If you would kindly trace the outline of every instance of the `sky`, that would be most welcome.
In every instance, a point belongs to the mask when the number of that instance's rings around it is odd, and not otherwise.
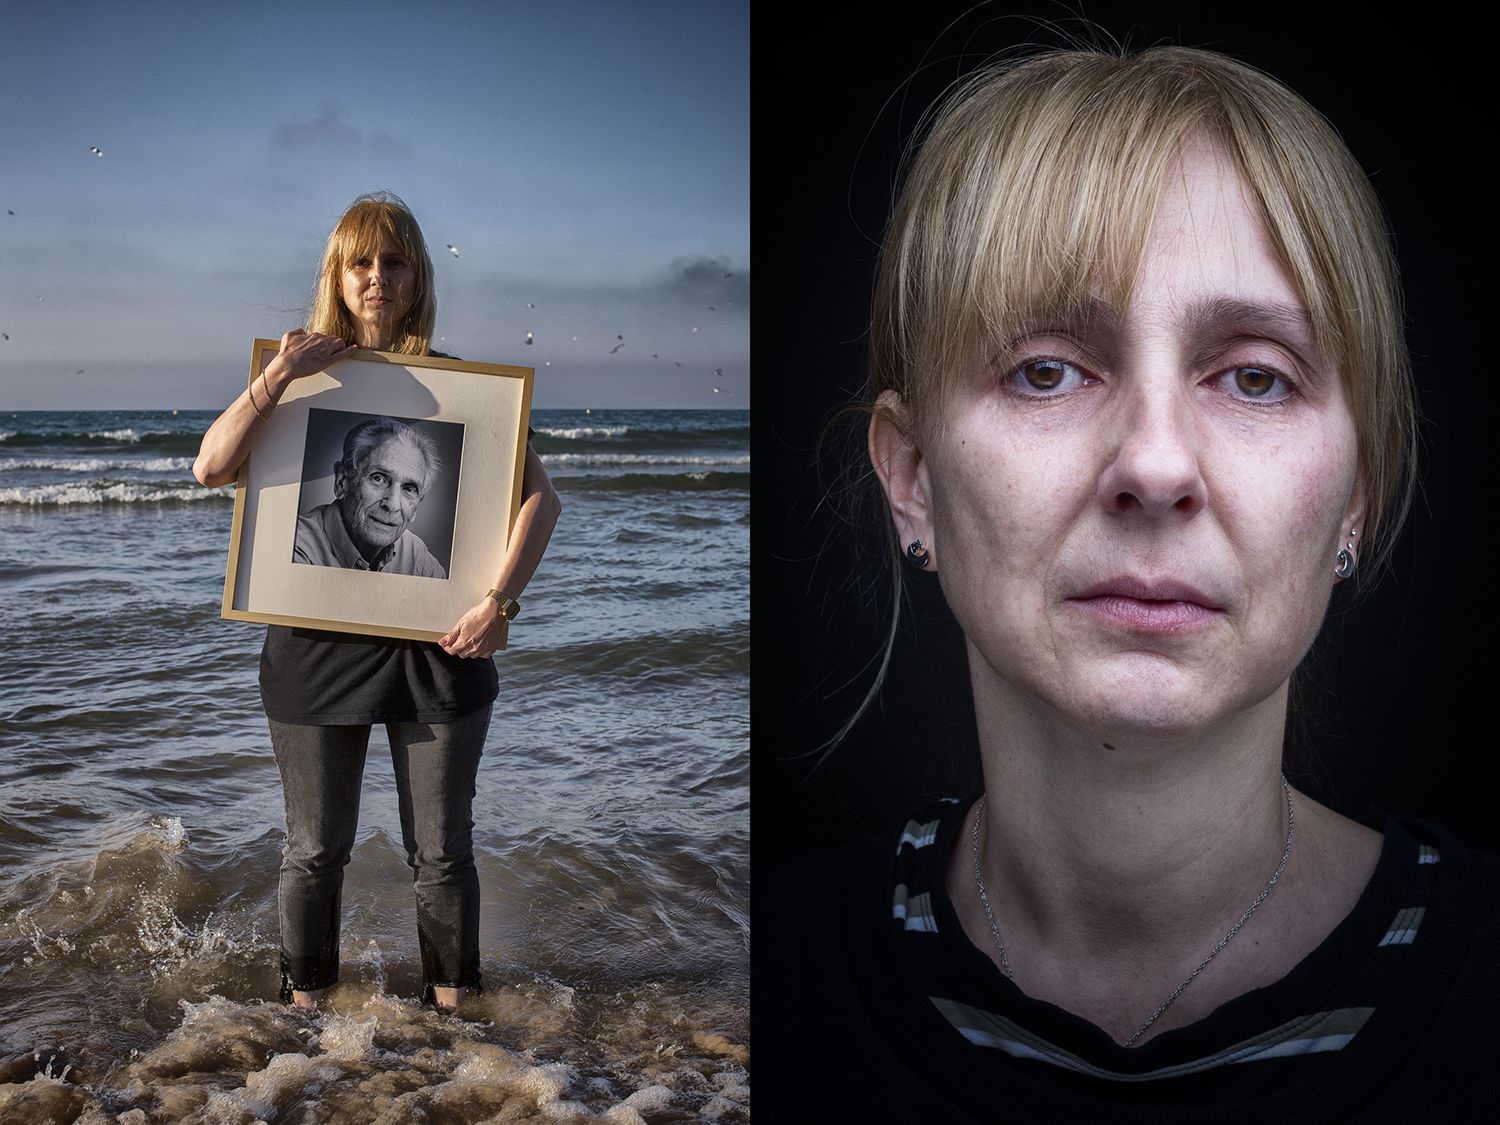
[[[437,348],[466,359],[535,367],[534,407],[749,407],[749,0],[372,3],[62,3],[9,5],[0,62],[0,335],[0,409],[222,408],[245,386],[253,338],[277,336],[303,323],[324,241],[339,215],[359,194],[384,189],[403,197],[422,225],[437,272]]]

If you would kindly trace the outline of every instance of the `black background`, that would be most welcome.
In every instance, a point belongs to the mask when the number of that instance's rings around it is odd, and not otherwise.
[[[760,289],[754,322],[753,839],[758,909],[803,852],[884,827],[932,796],[978,790],[972,714],[961,640],[932,577],[908,582],[912,603],[882,695],[851,738],[816,770],[808,756],[856,708],[881,645],[886,609],[861,594],[881,581],[878,522],[851,533],[835,516],[814,468],[814,451],[830,415],[862,387],[876,246],[895,186],[900,152],[924,109],[956,76],[1019,41],[1060,42],[1034,18],[1063,19],[1069,10],[1036,4],[1020,19],[1014,6],[935,4],[893,21],[860,23],[811,5],[773,16],[758,8],[754,27],[753,238]],[[1321,637],[1295,682],[1288,772],[1295,785],[1347,815],[1371,821],[1384,812],[1432,819],[1473,845],[1500,848],[1491,794],[1493,577],[1488,549],[1496,416],[1491,404],[1493,335],[1478,298],[1491,284],[1493,192],[1482,169],[1492,144],[1492,95],[1478,89],[1495,64],[1480,55],[1478,27],[1466,30],[1449,18],[1375,25],[1314,14],[1314,6],[1255,5],[1246,16],[1199,14],[1188,6],[1089,4],[1086,11],[1099,26],[1136,47],[1165,42],[1222,50],[1287,82],[1332,121],[1372,179],[1390,214],[1408,302],[1408,332],[1422,415],[1418,494],[1388,573],[1372,586],[1340,585]],[[860,452],[834,437],[831,470]],[[760,949],[756,982],[776,952]]]

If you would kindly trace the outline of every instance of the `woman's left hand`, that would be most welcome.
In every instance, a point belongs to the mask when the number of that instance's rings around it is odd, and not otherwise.
[[[454,627],[437,642],[450,655],[467,658],[487,658],[505,645],[509,622],[501,613],[497,601],[487,596],[463,615]]]

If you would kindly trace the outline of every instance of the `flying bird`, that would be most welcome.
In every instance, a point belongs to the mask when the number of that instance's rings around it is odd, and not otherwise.
[[[527,302],[527,308],[534,308],[536,307],[534,302]]]
[[[447,248],[455,258],[459,256],[459,251],[457,247],[452,244],[446,244]]]
[[[695,325],[691,330],[692,333],[697,333],[700,331],[700,327]]]
[[[615,345],[611,350],[609,354],[614,355],[625,346],[623,342]]]
[[[532,332],[529,331],[526,333],[525,346],[533,346],[534,341]]]
[[[97,157],[101,157],[104,155],[102,150],[96,146],[91,146],[89,150],[91,153]]]
[[[6,341],[10,340],[9,339],[8,333],[0,333],[0,338]]]

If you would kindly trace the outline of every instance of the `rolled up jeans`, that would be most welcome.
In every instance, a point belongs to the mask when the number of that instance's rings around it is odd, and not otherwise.
[[[425,996],[430,1002],[433,987],[481,988],[478,959],[479,884],[472,851],[472,808],[477,771],[492,709],[487,705],[450,723],[386,723],[398,793],[403,843],[413,875]],[[362,777],[371,726],[287,724],[268,719],[273,748],[283,784],[287,831],[279,882],[282,997],[289,1001],[291,992],[324,989],[337,981],[342,882],[357,830]]]

